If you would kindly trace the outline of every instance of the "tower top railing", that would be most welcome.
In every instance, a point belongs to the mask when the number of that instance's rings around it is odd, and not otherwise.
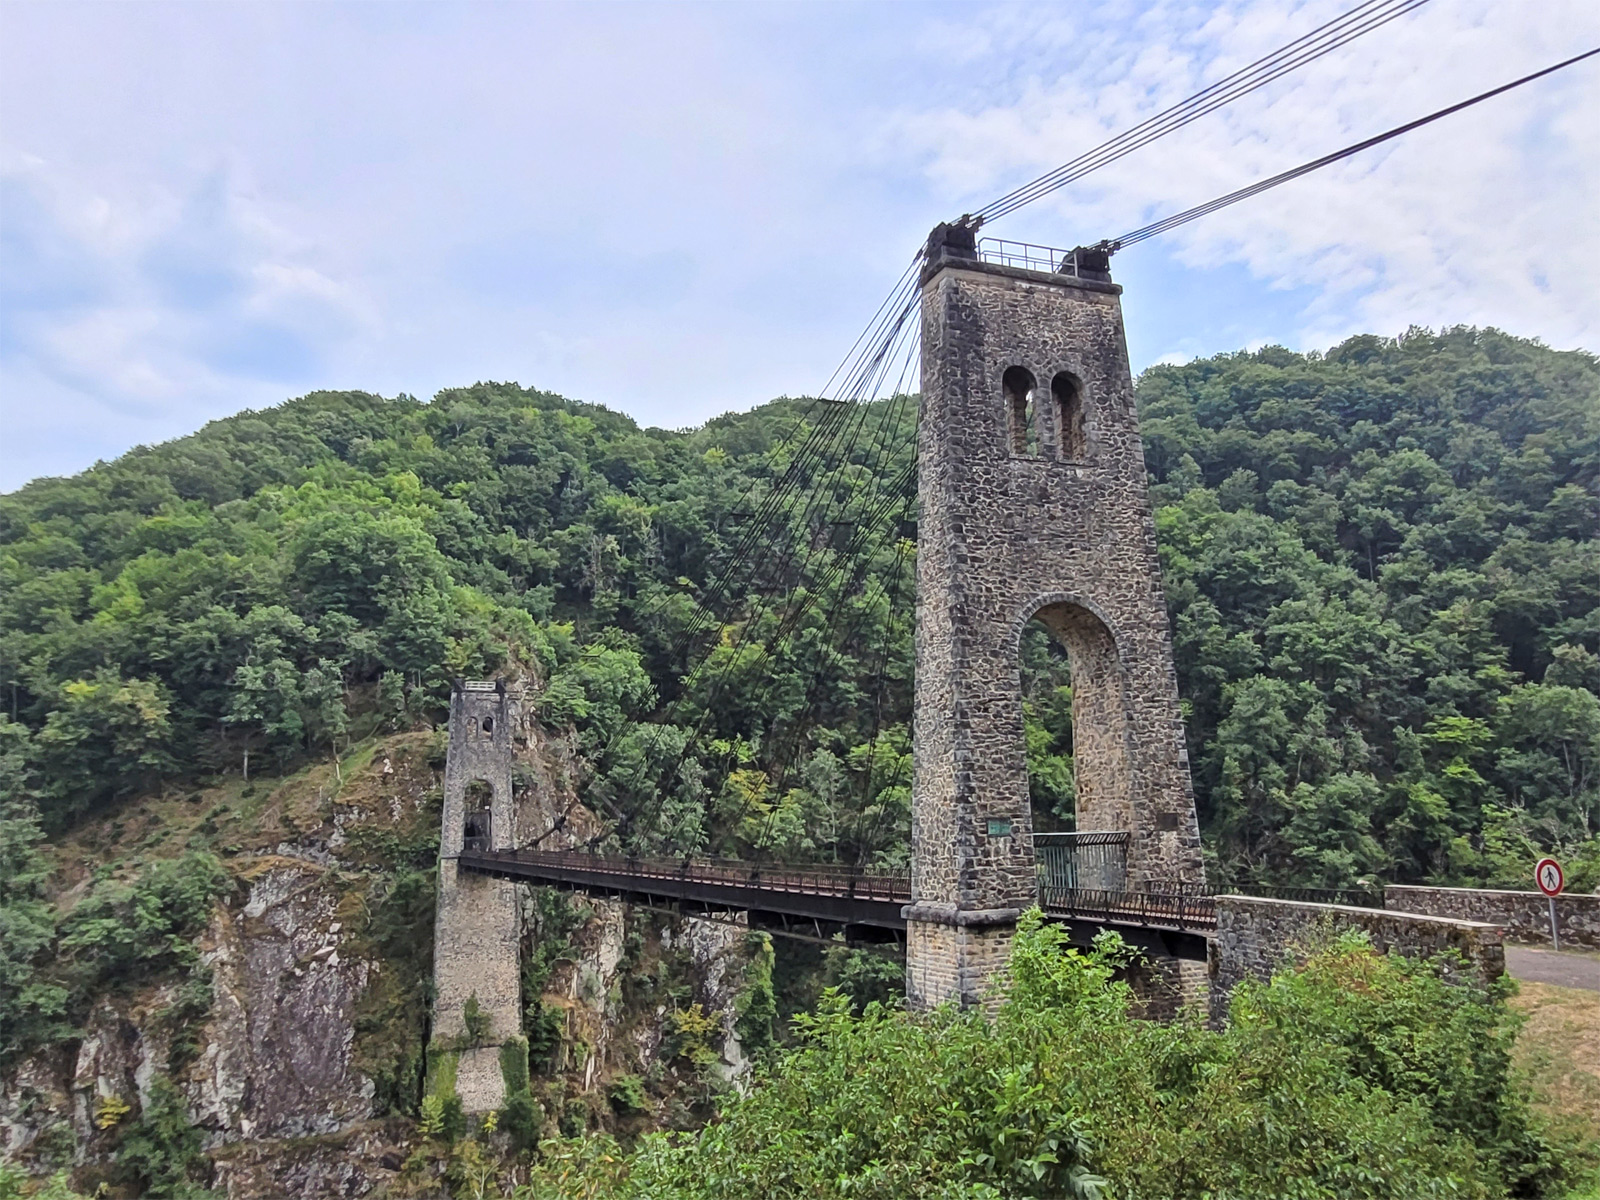
[[[524,687],[519,683],[508,683],[505,679],[487,680],[471,680],[457,679],[453,681],[453,689],[458,692],[476,694],[493,693],[508,696],[513,699],[521,699],[524,694]]]
[[[977,256],[980,261],[1002,266],[1104,281],[1108,267],[1106,253],[1101,247],[1081,247],[1066,249],[998,238],[986,237],[977,241]]]

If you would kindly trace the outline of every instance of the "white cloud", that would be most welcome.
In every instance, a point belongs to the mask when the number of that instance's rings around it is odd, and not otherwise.
[[[308,251],[218,171],[198,179],[187,197],[154,188],[138,196],[107,197],[36,156],[14,156],[1,167],[8,251],[3,284],[7,322],[3,345],[8,457],[22,450],[32,470],[82,466],[90,457],[188,431],[208,415],[277,402],[290,390],[313,385],[327,352],[377,326],[376,308],[349,285],[336,281],[308,260]],[[106,441],[113,430],[127,441]]]
[[[821,385],[928,228],[1085,149],[1348,7],[1349,0],[1159,0],[1137,9],[1115,0],[1063,4],[899,5],[82,4],[11,2],[0,47],[0,174],[4,177],[0,488],[321,386],[419,394],[477,379],[519,379],[672,426]],[[1596,343],[1596,66],[1590,65],[1207,220],[1118,260],[1118,272],[1142,278],[1127,300],[1139,362],[1212,353],[1262,338],[1320,345],[1354,331],[1464,321],[1497,324],[1563,345]],[[1055,244],[1115,234],[1555,59],[1600,32],[1600,14],[1582,0],[1439,0],[1377,34],[1008,220],[996,234]]]
[[[1592,216],[1600,175],[1600,67],[1586,63],[1166,235],[1170,254],[1196,270],[1236,261],[1273,288],[1315,287],[1318,297],[1301,316],[1299,342],[1318,346],[1360,330],[1459,323],[1492,324],[1566,345],[1600,343],[1600,235]],[[1425,7],[995,226],[994,234],[1067,228],[1080,240],[1112,236],[1466,97],[1600,42],[1600,9],[1579,0],[1551,0],[1538,6],[1466,1]],[[1219,6],[1205,26],[1173,46],[1144,46],[1109,80],[1101,70],[1035,76],[1010,101],[901,114],[903,137],[924,152],[929,178],[978,200],[997,194],[1216,78],[1266,48],[1346,7],[1342,3],[1288,7],[1260,1]],[[1156,4],[1138,24],[1183,29],[1172,5]],[[987,53],[999,64],[1018,50],[989,36]],[[1095,34],[1092,14],[1079,30],[1087,41]]]

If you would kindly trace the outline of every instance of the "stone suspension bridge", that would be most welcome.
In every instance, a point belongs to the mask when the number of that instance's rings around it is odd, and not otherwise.
[[[468,1112],[497,1107],[504,1095],[497,1047],[521,1032],[518,883],[546,884],[694,914],[739,913],[754,924],[801,936],[904,941],[910,1005],[981,1004],[1006,960],[1020,913],[1036,904],[1080,941],[1107,927],[1141,950],[1153,976],[1196,983],[1183,964],[1207,961],[1215,1006],[1233,980],[1272,969],[1296,933],[1328,916],[1323,907],[1207,895],[1119,294],[1102,252],[985,253],[965,225],[934,229],[920,267],[922,392],[917,435],[918,522],[911,865],[906,877],[823,867],[690,859],[655,860],[516,848],[511,780],[514,733],[523,719],[518,695],[497,684],[467,683],[453,694],[442,825],[434,1032],[441,1045],[464,1045],[468,1003],[476,1001],[476,1046],[457,1052],[456,1087]],[[1033,835],[1024,748],[1019,639],[1035,618],[1055,634],[1070,661],[1078,836]],[[1464,949],[1487,971],[1497,970],[1498,933],[1489,926],[1342,908],[1345,922],[1366,926],[1379,946]]]

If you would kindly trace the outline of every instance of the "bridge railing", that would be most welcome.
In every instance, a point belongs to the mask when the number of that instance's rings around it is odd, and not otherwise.
[[[1215,897],[1196,890],[1149,891],[1145,892],[1059,887],[1045,886],[1040,888],[1040,906],[1048,913],[1113,924],[1135,924],[1187,930],[1206,930],[1214,928],[1216,923]]]
[[[593,854],[585,851],[506,850],[473,852],[469,847],[466,854],[483,863],[520,864],[560,875],[600,876],[620,887],[649,880],[670,881],[679,884],[718,884],[795,895],[815,895],[904,904],[912,901],[911,882],[907,874],[871,871],[830,864],[784,864],[704,857],[653,857]],[[1214,929],[1216,922],[1216,890],[1182,887],[1144,891],[1073,886],[1075,875],[1064,872],[1040,872],[1038,902],[1047,913],[1115,925],[1137,925],[1199,931]],[[1382,908],[1382,894],[1364,889],[1310,889],[1251,885],[1231,890],[1286,899]],[[1095,834],[1094,841],[1119,850],[1115,837]]]
[[[1210,890],[1217,894],[1237,894],[1292,901],[1380,909],[1385,908],[1383,885],[1372,887],[1351,887],[1334,889],[1256,884],[1242,884],[1233,888],[1217,887]]]
[[[795,894],[812,894],[907,903],[911,900],[910,878],[903,874],[861,870],[827,864],[802,865],[763,863],[706,857],[676,858],[597,855],[582,851],[515,850],[490,852],[482,857],[494,861],[515,862],[552,869],[604,874],[621,880],[668,880],[727,884]]]

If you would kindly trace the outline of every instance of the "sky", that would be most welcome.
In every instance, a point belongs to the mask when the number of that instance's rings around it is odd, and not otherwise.
[[[511,380],[627,412],[645,425],[677,427],[821,387],[935,223],[973,209],[1346,10],[1355,0],[1169,0],[1016,4],[856,3],[157,3],[0,2],[0,491],[193,431],[209,420],[327,388],[420,396],[481,380]],[[1133,368],[1270,344],[1321,350],[1354,333],[1398,334],[1410,326],[1491,325],[1565,349],[1600,349],[1600,62],[1597,58],[1116,256]],[[985,230],[995,236],[1067,247],[1118,234],[1600,44],[1600,7],[1591,0],[1431,0],[1420,9]]]

